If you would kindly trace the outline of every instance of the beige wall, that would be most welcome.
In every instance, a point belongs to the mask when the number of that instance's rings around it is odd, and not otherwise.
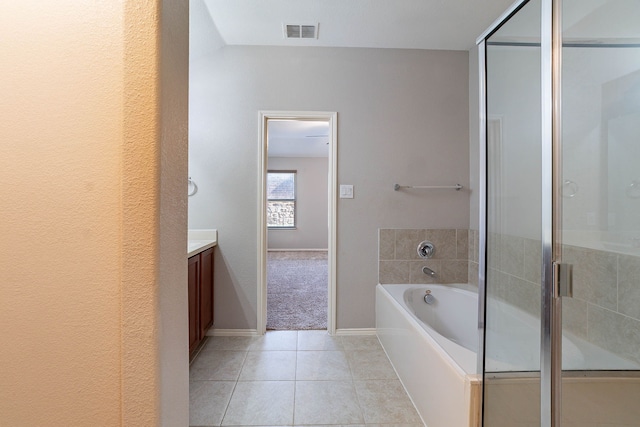
[[[337,199],[337,328],[374,328],[374,289],[377,282],[378,228],[467,228],[469,223],[469,193],[465,191],[393,191],[394,183],[419,185],[460,183],[468,187],[469,152],[468,115],[468,52],[378,49],[241,47],[227,46],[200,60],[190,62],[190,154],[189,173],[198,183],[199,192],[189,199],[189,228],[218,228],[220,237],[216,260],[216,328],[256,329],[257,262],[259,111],[263,110],[338,111],[338,184],[354,184],[355,199]]]
[[[480,164],[480,152],[479,105],[480,101],[479,96],[479,67],[478,46],[469,50],[469,154],[469,179],[470,201],[470,217],[469,228],[472,230],[479,230],[479,204]]]
[[[1,43],[0,106],[4,142],[0,146],[0,234],[0,327],[3,343],[1,349],[0,419],[3,425],[79,426],[84,425],[187,425],[188,415],[186,333],[186,295],[175,291],[186,284],[186,230],[184,186],[161,185],[159,178],[186,178],[186,81],[186,63],[174,65],[180,70],[172,73],[163,66],[163,84],[178,84],[173,97],[159,90],[159,32],[173,28],[176,46],[164,45],[164,61],[184,61],[175,51],[186,49],[186,10],[171,9],[172,17],[160,20],[160,6],[157,1],[27,2],[3,2],[0,8],[0,38],[11,43]],[[162,170],[161,154],[171,143],[170,156],[178,158],[178,165]],[[164,105],[163,117],[171,115],[173,121],[159,120],[159,103],[172,98],[184,101]],[[172,255],[180,255],[170,266],[160,268],[158,263]],[[159,354],[168,347],[184,345],[184,355],[176,351]]]
[[[328,159],[317,157],[312,158],[278,157],[268,157],[268,170],[297,170],[296,179],[297,198],[296,203],[296,230],[268,230],[268,249],[328,249]]]
[[[185,254],[187,243],[187,201],[186,180],[188,173],[188,119],[189,7],[188,2],[162,0],[160,60],[160,111],[161,115],[159,149],[159,252],[158,307],[158,350],[160,381],[160,423],[164,426],[180,426],[188,424],[189,411],[188,356],[187,260]]]

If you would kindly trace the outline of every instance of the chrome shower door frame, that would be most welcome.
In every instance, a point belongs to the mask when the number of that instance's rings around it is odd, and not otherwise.
[[[541,404],[541,427],[561,427],[561,402],[562,369],[561,362],[562,350],[562,308],[554,274],[554,261],[560,258],[560,242],[559,235],[561,220],[560,186],[561,182],[561,118],[560,114],[561,100],[561,57],[562,47],[561,18],[562,0],[541,0],[541,88],[542,133],[541,148],[542,171],[541,194],[542,233],[541,237],[542,265],[540,374]],[[478,328],[480,339],[478,365],[484,375],[484,363],[487,256],[487,150],[487,119],[486,40],[505,22],[518,12],[529,0],[517,0],[477,39],[479,53],[480,121],[480,175],[479,196],[480,202],[479,225],[479,309]]]

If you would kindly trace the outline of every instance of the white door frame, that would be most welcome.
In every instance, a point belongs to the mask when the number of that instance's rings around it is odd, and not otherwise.
[[[336,237],[337,199],[337,112],[281,111],[259,111],[259,117],[260,128],[259,155],[258,164],[260,169],[258,187],[258,270],[257,309],[257,332],[263,335],[266,331],[267,307],[267,279],[266,262],[267,248],[266,195],[266,179],[268,156],[267,123],[269,119],[312,120],[329,121],[328,192],[328,212],[329,218],[328,233],[328,309],[327,330],[330,335],[335,335],[336,329]]]

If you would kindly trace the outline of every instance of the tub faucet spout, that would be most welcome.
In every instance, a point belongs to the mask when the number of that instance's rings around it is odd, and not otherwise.
[[[430,267],[425,266],[422,268],[422,272],[430,276],[430,277],[436,277],[436,272],[429,268]]]

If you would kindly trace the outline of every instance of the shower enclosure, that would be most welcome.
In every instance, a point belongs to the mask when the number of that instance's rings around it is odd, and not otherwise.
[[[640,0],[528,0],[515,3],[479,40],[481,103],[481,156],[486,178],[481,193],[481,222],[480,297],[484,302],[479,323],[483,333],[483,427],[505,426],[586,427],[640,426]]]

